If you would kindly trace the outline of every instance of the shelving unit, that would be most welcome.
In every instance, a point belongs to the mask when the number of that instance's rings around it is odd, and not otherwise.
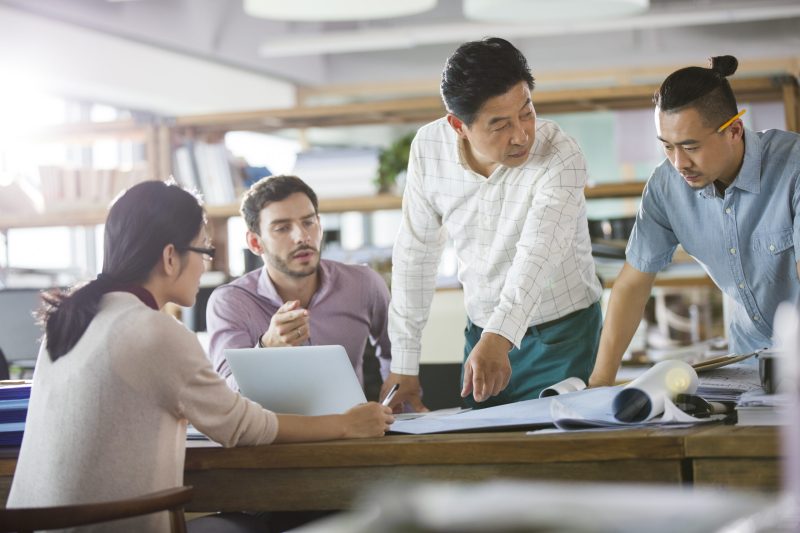
[[[344,105],[303,107],[246,112],[189,116],[143,124],[127,121],[59,126],[37,134],[32,140],[42,142],[86,143],[103,138],[139,140],[146,145],[148,175],[162,178],[172,173],[172,156],[177,140],[185,137],[204,138],[219,136],[229,131],[242,130],[269,132],[290,128],[329,127],[370,124],[398,124],[421,123],[440,117],[444,112],[440,97],[430,97],[371,101]],[[533,95],[538,114],[651,107],[651,96],[658,86],[651,84],[548,91],[537,89]],[[738,98],[743,101],[783,101],[788,130],[798,131],[800,115],[797,81],[789,75],[735,79],[731,83]],[[106,206],[89,206],[78,209],[66,209],[33,215],[0,215],[0,231],[24,227],[69,226],[89,226],[102,223],[106,215]],[[368,212],[401,208],[401,197],[388,195],[377,195],[355,198],[324,198],[320,200],[320,210],[324,213],[355,211]],[[230,217],[238,216],[238,204],[208,206],[207,210],[218,250],[217,267],[227,264],[226,232],[222,230]],[[585,190],[587,199],[636,197],[642,194],[643,182],[592,185]]]

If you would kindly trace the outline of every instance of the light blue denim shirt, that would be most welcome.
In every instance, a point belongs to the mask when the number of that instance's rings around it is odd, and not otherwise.
[[[744,353],[771,346],[775,309],[782,300],[800,301],[800,285],[796,265],[800,257],[800,135],[777,130],[754,132],[746,130],[744,160],[738,175],[721,197],[712,183],[701,191],[690,188],[667,159],[657,167],[647,184],[626,253],[628,263],[641,272],[655,273],[669,264],[678,243],[699,262],[713,280],[731,299],[730,340],[732,352]]]

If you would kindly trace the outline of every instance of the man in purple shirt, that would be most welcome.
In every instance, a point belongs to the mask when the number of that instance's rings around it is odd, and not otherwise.
[[[338,344],[344,346],[363,387],[363,356],[368,341],[374,346],[384,379],[388,374],[391,359],[390,344],[387,331],[389,292],[382,278],[367,266],[351,265],[320,259],[322,235],[316,193],[304,182],[296,176],[275,176],[260,180],[246,193],[240,211],[248,227],[247,242],[249,249],[264,260],[265,266],[217,288],[211,295],[207,308],[207,325],[210,336],[209,354],[214,368],[234,390],[239,390],[223,352],[227,348],[265,347]]]

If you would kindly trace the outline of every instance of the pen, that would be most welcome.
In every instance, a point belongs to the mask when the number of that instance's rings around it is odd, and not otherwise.
[[[383,406],[388,406],[399,388],[399,384],[395,383],[386,396],[382,403]]]

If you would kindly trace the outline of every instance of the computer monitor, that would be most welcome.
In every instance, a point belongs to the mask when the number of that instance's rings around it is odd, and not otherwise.
[[[8,361],[27,360],[35,360],[38,354],[42,334],[42,330],[33,315],[41,306],[41,289],[37,288],[0,289],[0,348]]]

